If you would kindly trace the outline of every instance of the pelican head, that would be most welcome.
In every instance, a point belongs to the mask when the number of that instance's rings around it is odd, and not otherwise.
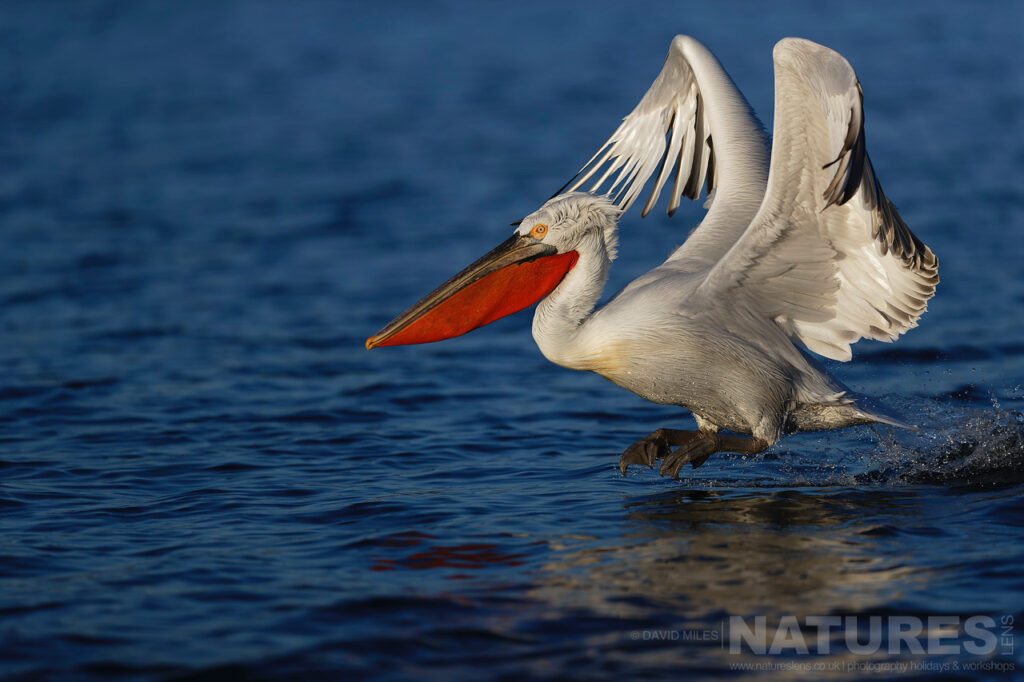
[[[423,343],[455,337],[528,307],[552,292],[575,266],[581,253],[602,255],[606,263],[615,257],[617,245],[616,222],[621,212],[608,198],[580,192],[573,192],[550,199],[542,207],[519,222],[512,236],[457,274],[411,307],[366,341],[366,347]]]
[[[617,233],[617,221],[621,212],[607,197],[581,192],[573,192],[550,199],[539,209],[519,222],[517,234],[537,238],[554,247],[561,253],[597,250],[604,252],[609,260],[613,260],[617,253],[618,238]]]

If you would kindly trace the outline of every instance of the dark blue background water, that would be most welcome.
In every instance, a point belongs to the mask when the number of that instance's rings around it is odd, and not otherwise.
[[[1022,662],[1024,527],[1024,245],[1024,64],[1020,5],[1005,3],[684,4],[580,3],[67,3],[4,3],[0,11],[0,670],[5,679],[218,679],[499,678],[674,679],[726,671],[737,662],[781,659],[728,653],[717,642],[635,640],[635,632],[716,630],[727,617],[823,615],[1012,616],[1016,650],[987,657],[899,655],[904,662]],[[808,37],[838,49],[853,63],[864,86],[871,155],[887,192],[941,260],[943,282],[922,324],[895,345],[862,343],[838,375],[925,426],[919,433],[866,428],[789,437],[761,457],[718,455],[676,483],[639,468],[623,479],[615,465],[622,448],[655,428],[693,423],[679,410],[650,405],[598,377],[550,366],[533,345],[526,313],[444,344],[366,352],[362,341],[399,311],[498,241],[574,172],[633,106],[658,70],[673,34],[695,35],[715,51],[764,119],[771,122],[771,46],[786,34]],[[696,203],[674,217],[627,215],[610,291],[659,262],[702,215]],[[815,662],[888,661],[838,653]]]

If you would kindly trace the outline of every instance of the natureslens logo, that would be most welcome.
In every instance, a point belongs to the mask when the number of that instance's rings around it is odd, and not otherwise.
[[[765,616],[744,617],[731,615],[723,624],[722,644],[730,653],[764,655],[825,655],[837,653],[871,656],[880,654],[895,655],[929,655],[1010,656],[1014,655],[1013,616],[1007,615],[996,618],[987,615],[961,616],[932,616],[924,617],[901,615],[873,616],[837,616],[807,616],[802,621],[793,616],[784,616],[771,625]]]
[[[894,615],[805,616],[785,616],[771,621],[765,616],[732,616],[722,622],[719,629],[691,630],[637,630],[630,633],[633,640],[695,642],[716,644],[730,654],[785,657],[802,656],[854,655],[872,658],[914,656],[953,656],[986,659],[998,658],[1013,659],[1015,652],[1013,615],[930,616]]]

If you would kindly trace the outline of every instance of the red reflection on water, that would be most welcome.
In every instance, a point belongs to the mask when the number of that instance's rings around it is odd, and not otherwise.
[[[415,570],[445,568],[478,569],[493,565],[516,566],[523,565],[521,560],[529,555],[502,552],[498,545],[487,543],[449,546],[432,546],[424,550],[415,552],[405,557],[397,558],[375,557],[375,563],[370,569],[376,571],[390,571],[400,567]],[[402,541],[381,543],[390,546],[409,546],[419,544],[420,539],[408,537],[411,534],[403,534]],[[466,574],[458,574],[458,578],[463,579],[473,577]]]

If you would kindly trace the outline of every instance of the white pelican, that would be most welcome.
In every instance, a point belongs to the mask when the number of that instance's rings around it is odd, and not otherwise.
[[[521,221],[510,238],[429,294],[365,342],[367,348],[434,341],[459,335],[539,302],[533,321],[533,338],[548,360],[568,368],[593,371],[649,401],[686,407],[696,418],[697,431],[659,429],[626,449],[618,462],[624,475],[629,464],[662,462],[660,473],[676,477],[687,462],[697,467],[716,451],[756,454],[778,441],[783,432],[837,428],[875,422],[906,426],[833,378],[807,351],[843,362],[851,358],[850,344],[862,338],[890,341],[916,325],[938,283],[937,258],[908,228],[882,191],[866,151],[861,87],[850,64],[835,51],[803,39],[785,38],[774,47],[775,91],[774,139],[770,141],[749,105],[713,54],[691,36],[675,37],[662,70],[644,97],[597,153],[559,193]],[[617,219],[633,204],[650,177],[658,173],[641,215],[649,213],[674,169],[675,175],[667,210],[672,215],[684,195],[694,200],[707,183],[707,215],[665,262],[633,281],[604,306],[594,310],[617,250]],[[747,436],[720,434],[720,428]]]

